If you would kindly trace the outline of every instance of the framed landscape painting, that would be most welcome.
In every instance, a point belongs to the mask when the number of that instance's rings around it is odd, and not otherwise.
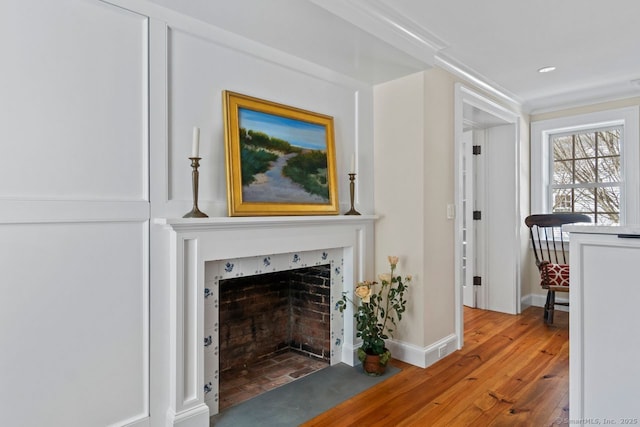
[[[305,215],[326,215],[338,213],[333,121],[332,117],[228,91],[223,91],[228,210],[230,216]]]

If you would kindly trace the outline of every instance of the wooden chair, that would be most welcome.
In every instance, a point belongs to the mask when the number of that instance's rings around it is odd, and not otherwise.
[[[586,215],[571,213],[556,213],[552,214],[537,214],[528,216],[524,221],[530,231],[530,236],[536,262],[541,278],[541,287],[548,290],[544,311],[544,323],[553,324],[554,309],[555,305],[561,305],[568,306],[568,302],[555,302],[555,292],[569,292],[569,266],[566,259],[566,252],[569,248],[564,246],[566,242],[562,230],[563,225],[576,223],[591,222],[591,218]]]

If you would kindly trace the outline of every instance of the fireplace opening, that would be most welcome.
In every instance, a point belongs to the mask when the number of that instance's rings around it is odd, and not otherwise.
[[[331,266],[327,264],[285,271],[221,280],[219,288],[219,340],[220,346],[219,359],[220,379],[219,406],[220,410],[297,379],[328,366],[331,360],[330,301],[330,284]]]

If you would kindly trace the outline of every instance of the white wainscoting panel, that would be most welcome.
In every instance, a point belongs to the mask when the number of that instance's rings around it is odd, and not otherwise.
[[[0,234],[0,390],[0,426],[140,426],[149,424],[150,405],[149,390],[149,101],[149,19],[145,15],[99,0],[7,0],[0,2],[0,49],[4,58],[0,73]]]
[[[122,223],[67,223],[0,225],[0,270],[2,274],[0,285],[0,334],[3,349],[0,353],[0,424],[10,426],[56,426],[123,425],[146,418],[148,414],[148,255],[148,221]]]
[[[147,200],[147,175],[146,158],[148,140],[147,99],[147,17],[98,1],[61,0],[57,1],[10,1],[0,2],[0,14],[3,18],[0,28],[0,47],[4,64],[0,71],[1,114],[0,127],[3,143],[0,159],[0,198],[35,199]]]

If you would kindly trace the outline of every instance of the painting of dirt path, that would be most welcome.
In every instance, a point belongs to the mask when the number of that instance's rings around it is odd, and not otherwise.
[[[325,215],[339,214],[337,191],[333,117],[224,90],[225,140],[225,154],[227,162],[227,180],[228,210],[230,216]]]
[[[239,114],[242,173],[242,198],[246,202],[299,203],[316,203],[320,204],[328,202],[328,191],[326,179],[327,162],[326,157],[326,131],[325,126],[240,108]]]
[[[242,192],[243,196],[243,200],[255,202],[274,202],[278,203],[287,202],[312,203],[327,203],[328,199],[322,197],[308,192],[299,184],[295,183],[289,178],[283,175],[282,170],[289,159],[298,155],[297,153],[290,153],[288,154],[281,154],[276,161],[272,162],[268,171],[254,175],[255,181],[247,186],[244,186]]]

